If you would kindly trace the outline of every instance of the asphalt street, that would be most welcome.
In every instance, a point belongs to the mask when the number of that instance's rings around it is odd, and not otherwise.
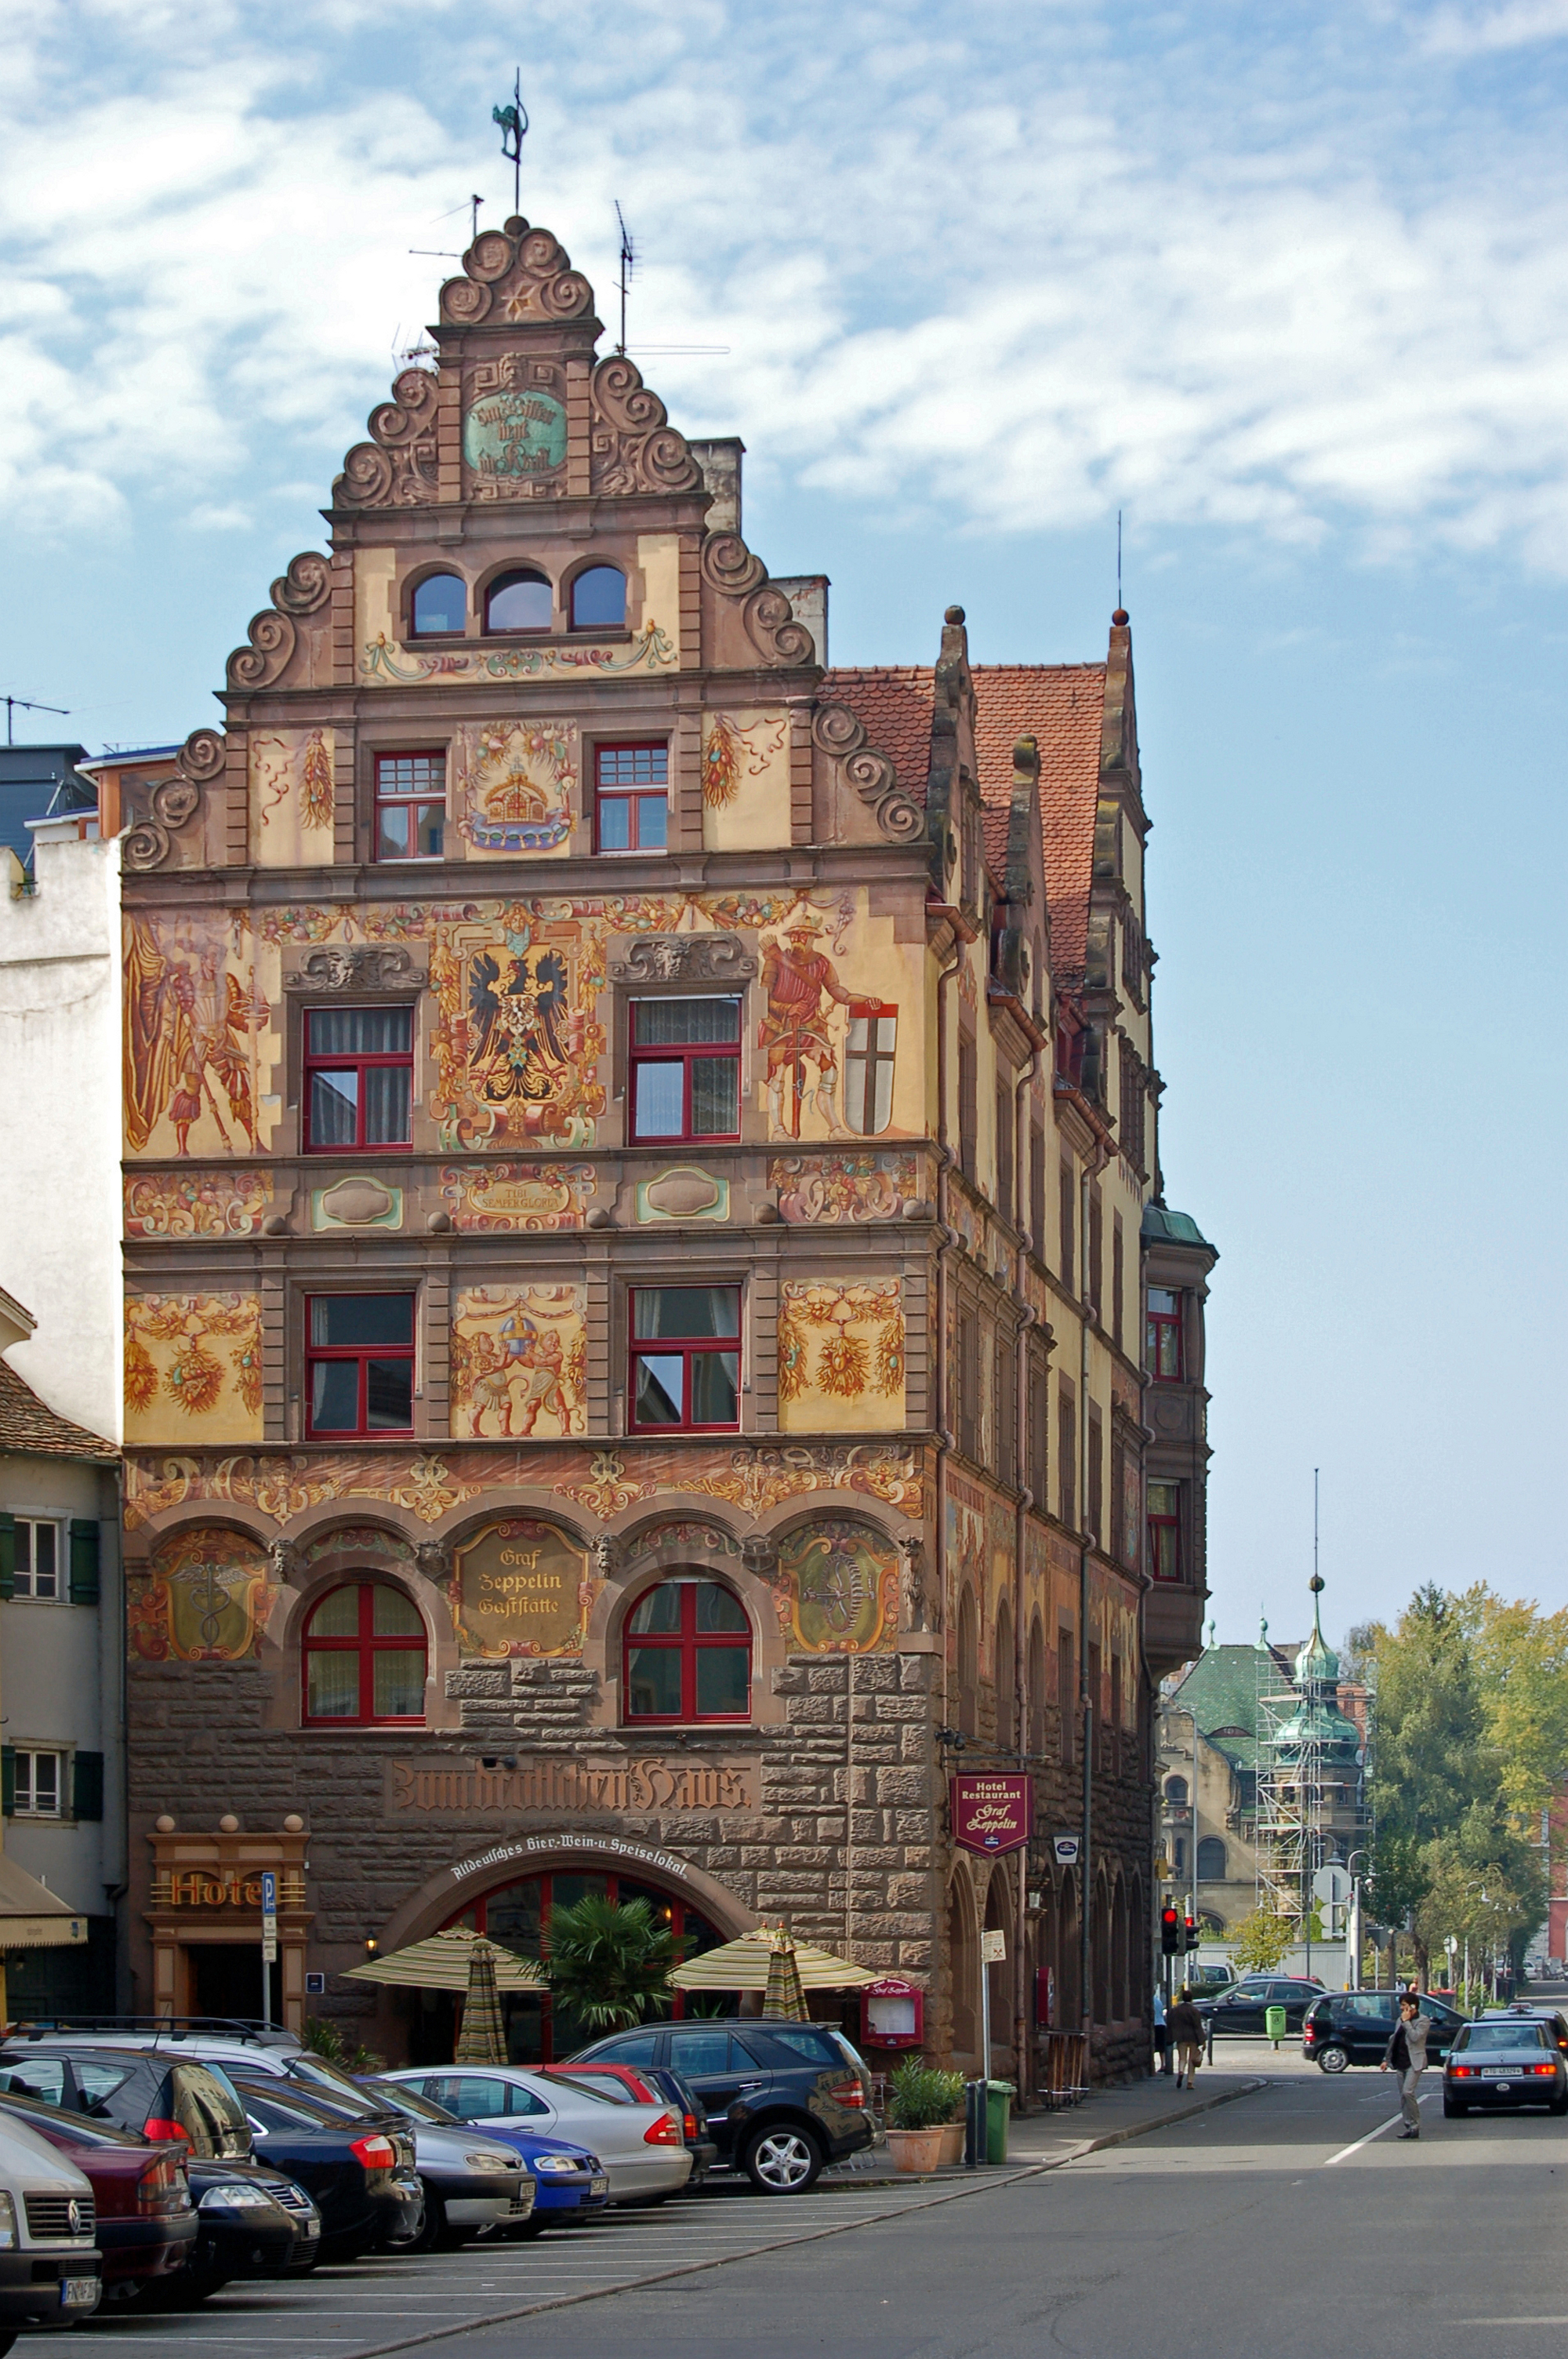
[[[449,2359],[543,2359],[568,2340],[574,2359],[645,2359],[650,2348],[679,2348],[685,2359],[730,2359],[741,2339],[794,2354],[848,2351],[869,2359],[1036,2359],[1044,2351],[1113,2359],[1137,2349],[1201,2352],[1206,2359],[1314,2359],[1353,2350],[1389,2359],[1554,2351],[1568,2326],[1560,2244],[1568,2181],[1568,2125],[1543,2115],[1444,2122],[1438,2077],[1429,2073],[1421,2142],[1400,2142],[1390,2079],[1361,2069],[1336,2080],[1294,2070],[1266,2089],[1173,2128],[979,2195],[589,2304],[455,2336],[431,2347]]]

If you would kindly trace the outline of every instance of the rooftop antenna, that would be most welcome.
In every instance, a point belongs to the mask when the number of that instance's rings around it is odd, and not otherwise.
[[[470,234],[470,244],[477,240],[479,212],[484,201],[478,193],[470,194],[469,201],[471,214]]]
[[[1117,605],[1119,610],[1123,608],[1124,604],[1122,591],[1122,512],[1119,507],[1118,516],[1117,561]]]
[[[625,223],[620,203],[616,200],[615,208],[620,232],[620,340],[617,349],[622,358],[626,354],[627,305],[630,282],[634,273],[637,258],[633,237]]]
[[[502,128],[503,156],[514,165],[514,214],[520,215],[520,168],[523,140],[529,129],[529,118],[521,98],[519,69],[514,75],[514,87],[512,103],[508,107],[492,107],[492,121]]]
[[[45,704],[7,694],[4,699],[6,711],[6,746],[14,745],[13,723],[14,709],[49,712],[68,718],[70,709],[50,707]]]

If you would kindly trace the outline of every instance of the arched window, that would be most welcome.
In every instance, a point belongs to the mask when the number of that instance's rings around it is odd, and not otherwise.
[[[461,577],[447,571],[427,576],[416,586],[411,603],[411,625],[412,636],[460,635],[465,627],[467,605],[466,586]]]
[[[1040,1616],[1036,1614],[1032,1623],[1029,1644],[1028,1670],[1029,1752],[1037,1756],[1044,1755],[1046,1741],[1046,1656],[1044,1631]]]
[[[624,1641],[623,1717],[628,1723],[743,1721],[750,1717],[751,1624],[737,1596],[724,1584],[694,1576],[676,1576],[650,1590],[639,1602],[627,1620]]]
[[[552,625],[554,602],[552,585],[545,576],[528,568],[502,573],[491,585],[486,596],[485,627],[488,632],[547,631]]]
[[[327,1593],[312,1610],[306,1626],[302,1654],[304,1718],[307,1723],[369,1725],[424,1721],[427,1656],[426,1628],[417,1608],[405,1592],[385,1582],[368,1580],[351,1582]]]
[[[1197,1875],[1200,1882],[1224,1881],[1227,1877],[1227,1846],[1221,1839],[1211,1836],[1201,1839],[1197,1845],[1196,1861]]]
[[[1188,1788],[1184,1777],[1173,1776],[1167,1779],[1164,1791],[1167,1803],[1178,1807],[1185,1807],[1188,1798]]]
[[[972,1590],[966,1584],[960,1601],[957,1628],[958,1730],[967,1736],[978,1735],[978,1661],[979,1647],[978,1614]]]
[[[1010,1752],[1016,1748],[1016,1668],[1011,1615],[1008,1602],[1003,1599],[997,1615],[994,1671],[996,1742],[1000,1749]]]
[[[570,586],[570,620],[572,629],[623,627],[626,614],[626,580],[618,569],[604,564],[589,567],[577,576]]]

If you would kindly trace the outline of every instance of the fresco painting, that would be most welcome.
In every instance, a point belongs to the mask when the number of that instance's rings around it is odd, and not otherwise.
[[[780,712],[744,711],[734,712],[709,712],[704,717],[702,756],[705,848],[711,850],[765,848],[789,842],[791,829],[790,770],[787,717]]]
[[[599,1069],[607,1044],[596,1008],[604,987],[604,928],[560,905],[536,900],[510,906],[492,922],[438,925],[431,955],[431,981],[438,1003],[432,1044],[438,1068],[434,1112],[443,1149],[534,1143],[546,1138],[568,1147],[591,1147],[606,1097]],[[545,908],[564,908],[566,915],[544,916]]]
[[[562,1437],[586,1429],[586,1289],[582,1286],[462,1288],[455,1295],[451,1333],[450,1422],[454,1436],[471,1438]]]
[[[761,931],[758,943],[764,1010],[759,1028],[760,1091],[773,1139],[840,1139],[919,1127],[918,1081],[913,1059],[899,1055],[899,1000],[883,996],[891,982],[910,1011],[922,1005],[907,947],[892,941],[891,926],[869,919],[863,893],[841,900],[826,924],[820,912],[801,903],[773,930]]]
[[[276,1104],[261,1090],[276,1051],[269,1000],[258,978],[253,946],[239,926],[205,912],[190,918],[151,914],[131,918],[125,926],[124,1125],[127,1152],[184,1158],[254,1153],[269,1147]]]
[[[565,853],[573,821],[579,767],[578,728],[571,721],[532,721],[457,730],[449,756],[458,833],[475,855]]]
[[[589,1576],[586,1549],[554,1525],[517,1516],[489,1525],[455,1551],[455,1598],[460,1651],[470,1658],[551,1657],[580,1654],[592,1604],[603,1582]]]
[[[332,864],[335,817],[334,735],[330,729],[252,734],[248,743],[248,771],[251,849],[258,866],[290,867]]]
[[[893,1545],[869,1527],[850,1518],[827,1518],[793,1531],[780,1542],[780,1607],[788,1616],[787,1634],[792,1648],[809,1653],[859,1653],[892,1651],[897,1645],[901,1565]]]
[[[527,1233],[577,1229],[582,1225],[594,1187],[594,1166],[585,1163],[501,1162],[491,1165],[447,1166],[440,1170],[439,1180],[443,1203],[458,1233]]]
[[[126,1296],[124,1379],[126,1443],[195,1443],[260,1440],[262,1434],[261,1304],[259,1295],[229,1293],[211,1295],[167,1294]]]
[[[903,1421],[905,1330],[899,1278],[892,1277],[858,1284],[786,1282],[781,1288],[777,1336],[778,1392],[781,1430],[793,1432],[898,1428]]]
[[[132,1573],[127,1582],[127,1629],[130,1652],[146,1661],[236,1662],[258,1655],[274,1594],[268,1559],[257,1541],[231,1528],[197,1527],[170,1537],[157,1549],[146,1573]]]
[[[773,1159],[768,1167],[768,1186],[777,1191],[780,1217],[788,1223],[847,1223],[903,1217],[917,1197],[919,1167],[914,1157],[834,1154]]]
[[[249,1236],[258,1234],[274,1201],[272,1176],[263,1170],[190,1169],[179,1172],[126,1176],[124,1182],[125,1236],[134,1238]]]

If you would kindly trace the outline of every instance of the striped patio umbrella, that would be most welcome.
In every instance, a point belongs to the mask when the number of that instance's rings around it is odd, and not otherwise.
[[[701,1954],[674,1969],[669,1977],[672,1986],[687,1990],[752,1991],[766,1992],[782,1928],[762,1928]],[[861,1967],[805,1941],[793,1941],[793,1962],[803,1991],[857,1989],[880,1979],[878,1971]]]
[[[453,2060],[458,2064],[501,2065],[507,2061],[506,2038],[497,1987],[495,1947],[488,1940],[481,1937],[472,1943],[461,2027]]]
[[[810,2019],[793,1942],[781,1926],[776,1935],[769,1966],[762,2012],[762,2017],[803,2021]]]
[[[470,1986],[471,1952],[481,1944],[491,1951],[496,1988],[502,1993],[544,1990],[546,1983],[536,1963],[460,1927],[438,1932],[398,1951],[347,1970],[347,1977],[392,1986],[466,1992]]]

